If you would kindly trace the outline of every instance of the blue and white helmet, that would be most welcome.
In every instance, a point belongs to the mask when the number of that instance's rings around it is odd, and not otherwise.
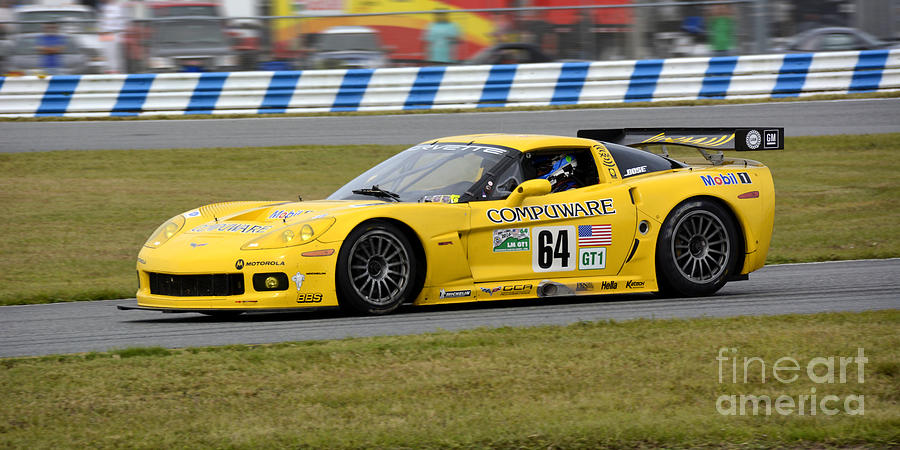
[[[574,184],[571,178],[573,177],[577,163],[576,159],[570,154],[563,154],[556,157],[553,161],[552,166],[548,172],[537,177],[541,179],[547,179],[551,183],[553,191],[557,191],[564,184]],[[573,186],[566,186],[567,189]]]

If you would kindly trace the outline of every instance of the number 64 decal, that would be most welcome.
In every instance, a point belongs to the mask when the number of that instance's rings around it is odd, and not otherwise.
[[[532,229],[532,264],[534,272],[547,272],[570,271],[576,269],[578,253],[576,243],[575,226],[552,226],[550,227],[536,227]]]

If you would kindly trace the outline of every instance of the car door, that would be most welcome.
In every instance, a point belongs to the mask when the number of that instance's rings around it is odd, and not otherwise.
[[[634,238],[636,218],[636,211],[626,185],[622,184],[621,178],[610,155],[602,145],[592,147],[560,149],[530,152],[534,155],[576,154],[580,163],[582,180],[577,186],[558,192],[526,197],[520,204],[510,203],[510,198],[496,198],[470,202],[471,226],[468,241],[468,258],[475,282],[531,280],[541,278],[581,278],[617,274],[624,263]],[[528,174],[529,159],[523,156],[517,182],[540,177],[534,173]],[[507,180],[502,176],[497,179],[499,188]],[[516,177],[514,170],[504,176]]]

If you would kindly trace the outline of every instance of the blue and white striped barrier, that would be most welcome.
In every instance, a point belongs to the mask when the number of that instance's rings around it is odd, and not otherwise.
[[[873,51],[602,62],[580,62],[513,65],[258,72],[109,75],[0,77],[0,117],[68,116],[73,117],[196,114],[247,114],[495,107],[698,99],[766,98],[900,90],[900,50]]]

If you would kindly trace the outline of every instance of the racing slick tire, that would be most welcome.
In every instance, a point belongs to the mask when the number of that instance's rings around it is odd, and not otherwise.
[[[337,260],[336,281],[339,303],[342,309],[350,312],[375,315],[387,314],[395,310],[403,303],[413,298],[417,286],[415,273],[417,265],[416,255],[409,240],[396,226],[384,221],[370,221],[362,224],[353,230],[344,241]]]
[[[732,215],[722,206],[712,201],[701,199],[690,199],[678,205],[668,216],[661,229],[656,248],[656,271],[660,291],[663,295],[693,297],[710,295],[718,291],[738,269],[738,259],[742,252],[740,237]]]

